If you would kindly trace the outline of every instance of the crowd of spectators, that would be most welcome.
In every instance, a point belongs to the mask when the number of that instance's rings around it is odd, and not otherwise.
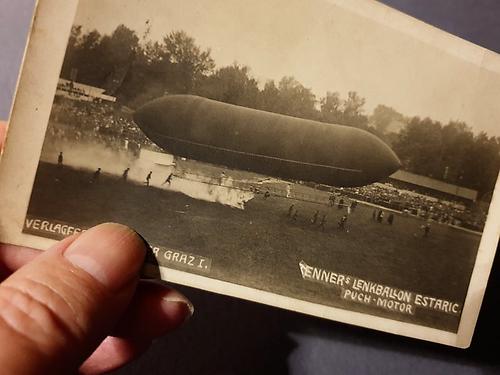
[[[409,190],[396,188],[389,183],[376,183],[367,186],[352,188],[347,188],[339,189],[339,194],[343,194],[353,199],[364,201],[430,220],[441,223],[459,226],[474,230],[482,231],[487,216],[482,212],[473,209],[473,205],[469,202],[458,201],[450,198],[437,197],[433,194],[426,195]]]
[[[124,112],[119,105],[111,103],[98,103],[78,101],[59,98],[54,104],[51,112],[50,125],[48,128],[48,135],[63,141],[90,142],[95,142],[116,150],[126,150],[138,156],[141,147],[145,146],[154,147],[149,140],[131,119],[131,115]]]

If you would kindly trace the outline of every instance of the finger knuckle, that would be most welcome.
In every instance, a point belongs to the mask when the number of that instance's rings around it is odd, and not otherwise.
[[[26,279],[21,283],[7,286],[3,285],[0,289],[0,317],[11,329],[33,341],[40,341],[63,344],[76,341],[83,336],[84,329],[79,322],[79,317],[71,303],[61,292],[50,286],[35,280]]]

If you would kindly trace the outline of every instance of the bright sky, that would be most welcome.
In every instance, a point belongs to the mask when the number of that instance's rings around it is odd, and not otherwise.
[[[102,33],[110,33],[121,23],[143,35],[148,19],[152,26],[150,38],[158,40],[173,30],[185,30],[203,48],[211,48],[217,66],[229,65],[235,62],[249,66],[253,75],[262,84],[269,79],[279,80],[285,75],[292,75],[305,86],[312,89],[318,99],[328,91],[337,91],[345,98],[348,91],[356,91],[367,100],[366,109],[369,114],[379,104],[385,104],[408,116],[430,117],[445,123],[451,120],[464,120],[477,132],[483,130],[490,135],[500,136],[500,74],[479,68],[475,65],[403,33],[322,0],[212,0],[208,1],[190,0],[81,0],[75,23],[84,26],[85,30],[96,29]]]

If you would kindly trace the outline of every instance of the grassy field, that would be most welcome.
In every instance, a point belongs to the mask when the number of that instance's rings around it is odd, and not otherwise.
[[[59,172],[54,165],[41,163],[37,175],[28,214],[34,216],[61,221],[85,227],[108,221],[122,222],[138,230],[152,243],[213,259],[210,277],[305,300],[452,331],[456,331],[460,317],[419,309],[413,317],[343,300],[338,289],[304,281],[301,277],[298,264],[302,260],[312,265],[394,287],[462,303],[465,297],[479,242],[479,236],[434,223],[429,237],[423,238],[420,227],[423,222],[415,218],[396,215],[394,225],[376,223],[372,219],[373,208],[360,203],[349,219],[349,232],[337,230],[337,222],[346,211],[333,207],[272,196],[266,199],[260,194],[247,203],[245,211],[193,199],[182,194],[120,181],[117,177],[102,175],[98,184],[89,184],[91,172],[66,168]],[[328,216],[325,232],[309,222],[316,209]],[[300,212],[296,223],[287,217],[288,208],[293,203]]]

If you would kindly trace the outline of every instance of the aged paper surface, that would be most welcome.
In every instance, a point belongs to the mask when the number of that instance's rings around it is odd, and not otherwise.
[[[498,134],[500,86],[499,56],[372,1],[271,1],[206,3],[174,0],[141,2],[41,0],[37,9],[0,168],[0,241],[44,250],[56,240],[106,221],[119,221],[140,231],[154,247],[146,269],[166,280],[334,320],[459,347],[469,346],[498,240]]]

